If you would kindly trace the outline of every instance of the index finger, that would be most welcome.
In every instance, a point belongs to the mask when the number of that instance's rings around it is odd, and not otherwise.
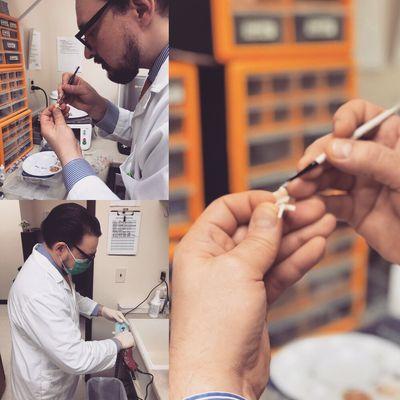
[[[220,198],[213,202],[204,212],[198,220],[196,224],[207,224],[216,225],[226,233],[231,236],[240,225],[248,224],[251,218],[253,212],[258,205],[265,202],[275,203],[276,199],[272,193],[265,191],[250,191],[246,192],[227,195]]]
[[[62,84],[67,84],[69,80],[73,75],[73,73],[65,72],[67,73],[63,73],[62,78]]]
[[[55,107],[54,108],[52,111],[52,113],[54,120],[56,126],[65,125],[66,125],[66,122],[63,114],[59,108]]]
[[[334,130],[333,135],[338,138],[349,138],[359,126],[375,117],[385,110],[378,106],[364,100],[357,99],[350,101],[339,108],[334,117]]]

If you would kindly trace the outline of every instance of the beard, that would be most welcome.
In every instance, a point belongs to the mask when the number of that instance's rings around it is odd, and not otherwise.
[[[127,84],[132,81],[138,75],[139,71],[139,51],[137,43],[134,39],[126,37],[125,36],[126,50],[122,60],[119,65],[115,67],[111,67],[104,59],[97,55],[94,58],[94,62],[102,65],[103,69],[107,71],[108,78],[113,82],[119,84]]]

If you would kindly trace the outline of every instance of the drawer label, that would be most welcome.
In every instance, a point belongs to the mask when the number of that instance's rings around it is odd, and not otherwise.
[[[321,15],[303,16],[296,16],[296,38],[298,42],[307,42],[330,41],[338,41],[343,40],[344,36],[343,27],[343,17],[319,14]]]
[[[256,15],[243,15],[239,16],[236,16],[235,20],[236,36],[236,44],[259,44],[278,43],[283,41],[283,25],[281,17]]]

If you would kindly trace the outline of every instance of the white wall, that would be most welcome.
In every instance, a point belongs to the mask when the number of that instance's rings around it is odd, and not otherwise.
[[[48,214],[52,209],[58,205],[64,203],[61,201],[51,200],[35,201],[25,200],[20,201],[21,218],[29,222],[32,228],[40,228],[41,222],[46,218]],[[74,202],[86,208],[86,201],[74,201]],[[65,203],[69,203],[66,200]]]
[[[32,27],[41,32],[42,36],[41,40],[42,48],[42,71],[27,71],[28,81],[34,80],[36,85],[40,86],[45,89],[48,94],[57,87],[61,79],[61,73],[57,71],[56,36],[74,36],[78,31],[75,12],[75,0],[42,0],[40,4],[26,17],[21,21],[20,25],[23,31],[24,43],[25,53],[24,51],[25,61],[27,60],[27,52],[29,31]],[[89,82],[101,94],[113,102],[117,102],[118,86],[107,79],[106,72],[89,60],[85,60],[81,66],[82,72],[81,77]],[[10,14],[18,18],[34,1],[32,0],[11,0],[9,3]],[[42,92],[35,92],[38,94],[29,94],[29,100],[30,106],[34,112],[44,107],[44,100]]]
[[[20,234],[22,230],[19,225],[21,221],[19,201],[1,201],[0,204],[0,278],[0,299],[5,301],[8,297],[8,293],[13,280],[17,273],[17,268],[22,265],[23,261],[22,246]]]
[[[94,277],[94,299],[100,303],[112,307],[117,307],[117,303],[127,303],[135,305],[145,298],[148,293],[159,281],[161,269],[168,270],[168,218],[160,202],[156,201],[146,201],[141,204],[142,216],[138,252],[136,256],[107,256],[107,240],[108,218],[110,207],[110,202],[96,202],[96,215],[101,224],[103,235],[100,240],[95,262]],[[100,320],[95,320],[93,324],[93,338],[97,339],[110,337],[113,325],[109,323],[105,323]],[[115,283],[115,271],[119,268],[127,268],[126,283]]]

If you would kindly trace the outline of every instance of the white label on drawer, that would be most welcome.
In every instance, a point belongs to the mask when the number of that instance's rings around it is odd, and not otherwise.
[[[304,23],[303,28],[303,32],[304,36],[308,39],[332,39],[337,37],[340,33],[340,28],[338,20],[334,18],[327,16],[322,17],[312,17],[308,18]]]
[[[271,42],[279,40],[280,36],[280,26],[278,21],[268,20],[269,19],[261,20],[253,20],[249,19],[241,22],[240,27],[240,36],[243,41],[250,42],[263,42],[261,41]]]
[[[11,49],[15,49],[17,48],[16,43],[12,42],[8,42],[7,44],[7,48]]]
[[[9,60],[12,61],[19,61],[19,56],[17,55],[13,55],[9,57]]]
[[[173,104],[179,104],[184,102],[185,98],[185,91],[183,86],[181,82],[171,82],[170,89],[170,103]]]

